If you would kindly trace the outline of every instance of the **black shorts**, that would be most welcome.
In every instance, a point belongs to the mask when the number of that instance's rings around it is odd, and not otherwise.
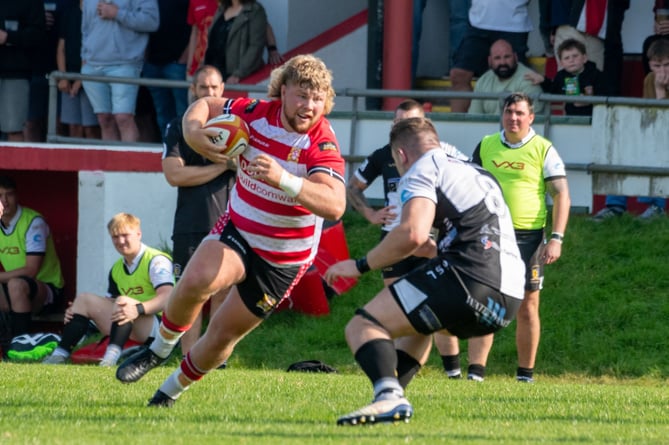
[[[502,294],[497,290],[474,280],[450,266],[448,262],[441,258],[433,258],[418,269],[401,278],[390,286],[390,291],[416,331],[426,336],[442,329],[446,329],[452,334],[460,338],[487,335],[509,325],[516,315],[521,300]]]
[[[60,305],[62,302],[64,291],[62,288],[58,288],[50,283],[44,283],[50,290],[51,296],[45,301],[43,310],[48,307],[54,305]],[[31,303],[34,299],[38,290],[38,283],[34,278],[22,275],[22,276],[17,277],[24,280],[29,285],[29,293],[28,297]],[[9,293],[7,283],[2,283],[2,287],[7,301],[8,306],[11,311],[11,302]]]
[[[243,281],[236,284],[240,296],[245,305],[254,315],[264,319],[268,317],[284,298],[287,298],[292,290],[307,270],[311,263],[306,263],[300,266],[278,267],[268,263],[255,253],[230,221],[228,220],[217,239],[238,253],[244,264],[246,277]],[[217,236],[214,234],[206,238],[210,239]]]
[[[427,261],[427,258],[422,257],[410,256],[392,265],[382,268],[382,275],[384,279],[398,278],[412,271],[420,266]],[[381,240],[390,232],[382,231]]]
[[[177,281],[180,279],[182,273],[193,254],[202,240],[208,233],[191,233],[175,234],[172,236],[173,246],[172,256],[174,268],[174,274]]]
[[[524,261],[526,268],[526,277],[525,290],[530,291],[540,290],[543,288],[544,270],[543,263],[541,258],[545,244],[544,241],[544,232],[542,228],[537,230],[516,230],[515,233],[522,260]]]

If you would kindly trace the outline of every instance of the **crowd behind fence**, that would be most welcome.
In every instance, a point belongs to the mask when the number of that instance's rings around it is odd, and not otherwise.
[[[345,88],[336,90],[337,97],[352,97],[352,109],[335,112],[350,113],[350,153],[344,156],[347,164],[357,164],[366,157],[356,152],[356,134],[361,113],[369,111],[360,101],[372,98],[405,98],[418,96],[435,101],[449,99],[496,99],[501,101],[507,93],[457,92],[450,91],[410,90],[392,90]],[[49,75],[49,106],[47,130],[47,143],[66,143],[96,145],[127,145],[127,142],[74,138],[57,134],[58,94],[57,84],[60,79],[92,81],[110,83],[122,83],[171,88],[189,88],[190,82],[144,78],[124,78],[101,76],[93,76],[55,71]],[[542,93],[532,97],[536,101],[543,101],[549,103],[557,103],[576,102],[597,105],[664,108],[669,108],[669,99],[655,99],[611,96],[567,96]],[[669,176],[669,166],[645,167],[619,165],[585,164],[567,163],[566,167],[570,170],[626,175]],[[261,95],[267,92],[267,87],[263,85],[236,85],[226,85],[226,91],[242,92]],[[543,125],[542,135],[549,138],[551,129],[556,117],[551,114],[551,107],[545,107],[545,111],[539,118]],[[136,142],[132,146],[156,147],[156,144]],[[486,119],[481,115],[468,115],[470,119]],[[446,115],[453,113],[440,113]]]

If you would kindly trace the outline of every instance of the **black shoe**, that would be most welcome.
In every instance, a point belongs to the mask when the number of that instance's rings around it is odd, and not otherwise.
[[[116,378],[122,382],[127,383],[132,383],[137,381],[143,377],[147,372],[163,363],[167,360],[158,356],[149,349],[149,347],[144,346],[138,351],[126,359],[118,368],[116,372]]]
[[[176,400],[171,398],[163,392],[158,390],[150,400],[147,406],[151,407],[152,406],[169,408],[173,406]]]

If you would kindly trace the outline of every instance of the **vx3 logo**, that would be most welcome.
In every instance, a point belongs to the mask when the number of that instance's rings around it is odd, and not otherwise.
[[[524,170],[525,164],[526,163],[520,162],[515,162],[503,161],[498,163],[498,162],[494,160],[492,161],[496,168],[501,169],[503,169]]]

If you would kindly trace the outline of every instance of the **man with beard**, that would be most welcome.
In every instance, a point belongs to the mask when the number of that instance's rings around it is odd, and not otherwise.
[[[128,358],[118,369],[116,377],[124,383],[134,382],[166,360],[182,335],[189,329],[211,294],[233,288],[212,317],[205,333],[187,353],[180,366],[160,387],[148,405],[168,407],[195,382],[226,361],[237,343],[272,313],[309,268],[316,254],[324,218],[333,221],[341,218],[346,208],[345,165],[336,137],[326,116],[333,109],[335,96],[331,72],[321,60],[312,55],[298,55],[273,70],[268,88],[269,99],[203,97],[190,106],[183,118],[183,138],[191,148],[216,164],[230,161],[210,139],[217,131],[204,126],[208,120],[223,113],[234,113],[246,122],[250,130],[249,146],[238,158],[237,180],[231,191],[227,208],[207,237],[199,244],[170,297],[164,311],[158,334],[152,344]]]
[[[473,92],[498,93],[523,92],[533,97],[543,92],[540,86],[534,85],[527,74],[535,74],[532,70],[518,61],[518,57],[508,40],[499,39],[492,44],[488,58],[489,69],[479,78]],[[471,102],[468,113],[473,114],[488,114],[501,115],[501,101],[497,99],[484,100],[476,99]],[[545,103],[537,102],[534,107],[536,114],[542,114]]]

